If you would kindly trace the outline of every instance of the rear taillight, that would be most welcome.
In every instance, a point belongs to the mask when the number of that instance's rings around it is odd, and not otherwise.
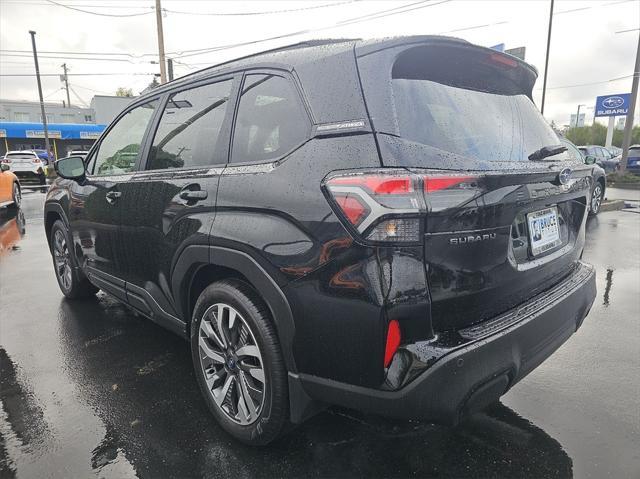
[[[394,171],[387,173],[357,173],[330,177],[324,184],[342,218],[365,240],[380,242],[420,242],[420,221],[419,214],[426,209],[416,176],[405,172]]]
[[[35,158],[31,161],[35,164],[38,164],[42,162],[43,161],[39,158]]]
[[[9,164],[11,163],[11,160],[6,158],[5,158],[1,160],[2,163]]]
[[[422,222],[426,213],[458,205],[467,201],[477,194],[477,177],[463,174],[423,174],[411,173],[404,170],[390,170],[382,172],[378,170],[374,172],[359,172],[332,176],[323,183],[333,206],[347,227],[356,231],[359,238],[369,242],[398,243],[412,243],[421,241]]]

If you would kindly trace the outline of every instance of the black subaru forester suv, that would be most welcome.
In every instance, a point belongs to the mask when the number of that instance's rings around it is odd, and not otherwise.
[[[67,299],[86,297],[101,289],[163,326],[189,339],[197,378],[207,404],[222,427],[244,443],[265,444],[330,403],[400,418],[420,418],[453,424],[466,414],[495,401],[568,339],[588,314],[596,293],[594,268],[582,262],[592,167],[573,161],[531,101],[536,69],[514,57],[451,38],[422,36],[369,41],[345,40],[302,43],[228,62],[168,83],[135,100],[111,124],[84,160],[73,156],[56,162],[58,177],[48,193],[45,206],[45,226],[59,285]]]

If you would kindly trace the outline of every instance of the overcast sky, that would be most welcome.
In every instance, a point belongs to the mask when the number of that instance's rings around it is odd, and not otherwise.
[[[479,1],[463,0],[419,2],[415,0],[399,1],[204,1],[163,0],[165,49],[176,61],[176,76],[238,56],[311,38],[346,37],[357,38],[420,34],[445,34],[459,37],[484,46],[505,43],[507,48],[526,46],[526,60],[540,71],[534,99],[540,105],[550,1]],[[48,0],[0,0],[0,98],[38,100],[35,76],[6,76],[34,73],[29,30],[36,30],[41,74],[60,74],[63,61],[71,68],[72,103],[79,104],[78,95],[86,105],[94,94],[113,94],[118,87],[132,88],[136,94],[144,88],[158,71],[157,58],[156,23],[152,0],[56,0],[57,5]],[[585,104],[589,122],[597,95],[629,92],[640,23],[640,0],[579,1],[557,0],[555,4],[545,117],[561,125],[567,123],[579,104]],[[65,94],[58,76],[43,76],[43,90],[47,101],[63,101]],[[192,51],[263,39],[312,29],[295,36],[199,54]],[[260,15],[227,15],[257,12],[274,12]],[[374,15],[385,10],[388,16]],[[75,11],[61,5],[86,11]],[[44,52],[73,52],[68,54]]]

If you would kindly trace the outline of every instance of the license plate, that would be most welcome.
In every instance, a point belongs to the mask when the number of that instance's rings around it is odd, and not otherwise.
[[[532,253],[535,256],[550,250],[560,245],[561,241],[559,231],[558,216],[556,207],[551,207],[528,214],[527,217],[529,229],[529,234]]]

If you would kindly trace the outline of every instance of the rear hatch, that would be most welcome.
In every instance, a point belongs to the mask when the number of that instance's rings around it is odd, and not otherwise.
[[[30,171],[34,169],[35,165],[34,161],[37,160],[40,164],[40,160],[32,154],[28,153],[10,153],[5,156],[5,160],[9,163],[12,171]]]
[[[640,145],[634,145],[629,148],[627,162],[627,168],[632,171],[636,172],[640,171]]]
[[[424,257],[432,303],[432,319],[436,331],[455,329],[485,320],[512,308],[560,281],[575,267],[583,248],[587,198],[591,182],[590,168],[572,159],[566,152],[556,148],[561,142],[531,101],[531,92],[536,76],[534,68],[510,56],[459,42],[441,43],[433,45],[419,45],[394,49],[392,66],[387,63],[392,78],[387,83],[388,99],[369,101],[375,85],[364,80],[365,96],[369,104],[384,167],[403,168],[423,177],[426,208],[424,227]],[[367,58],[363,74],[374,71],[371,58]]]

